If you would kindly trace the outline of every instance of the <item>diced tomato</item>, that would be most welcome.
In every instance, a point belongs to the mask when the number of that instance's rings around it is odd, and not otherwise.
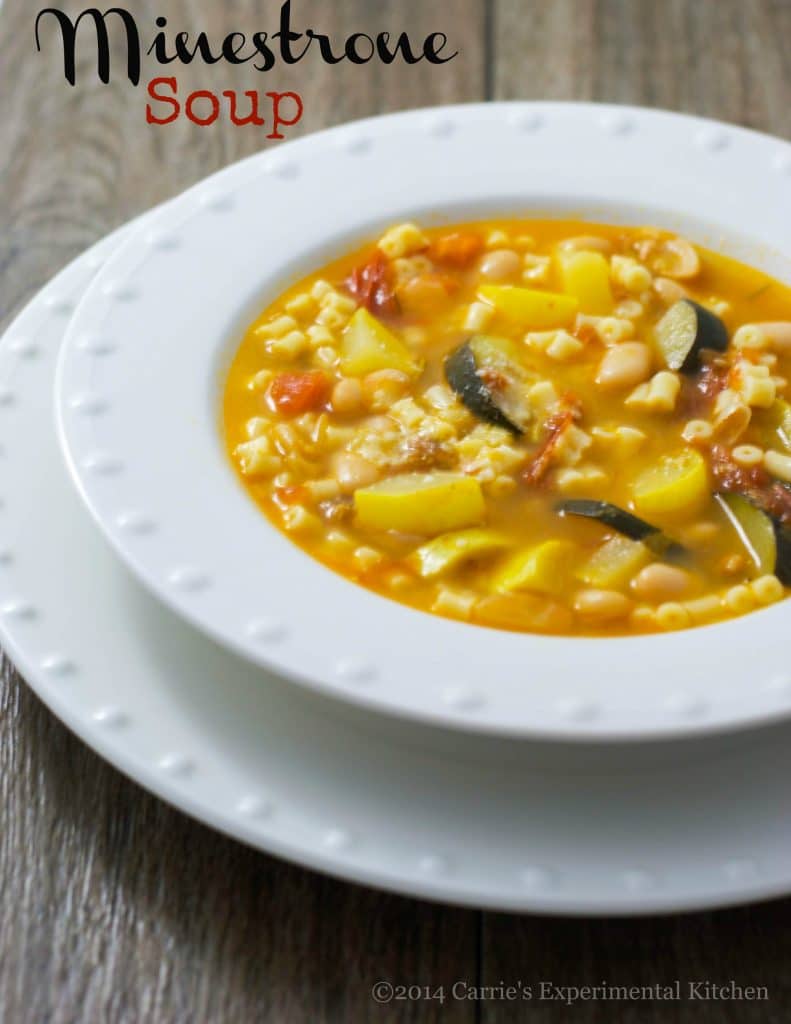
[[[791,523],[791,490],[778,481],[774,481],[761,465],[749,468],[740,466],[734,461],[730,452],[723,445],[712,445],[710,459],[713,479],[718,489],[727,492],[741,494],[752,501],[766,512],[783,523]]]
[[[394,291],[392,269],[390,264],[382,251],[377,248],[366,263],[354,269],[345,282],[347,289],[354,298],[371,313],[379,315],[398,315],[399,305]]]
[[[469,232],[458,232],[438,237],[432,242],[428,250],[429,257],[437,263],[461,268],[469,265],[482,251],[484,247],[484,242],[480,235]]]
[[[530,486],[534,486],[542,482],[554,459],[556,448],[563,434],[581,416],[581,404],[578,398],[569,392],[560,397],[563,404],[562,408],[550,416],[545,425],[546,434],[543,441],[522,473],[522,481]]]
[[[320,371],[308,371],[306,372],[286,372],[278,374],[271,383],[269,391],[270,400],[281,415],[294,415],[319,408],[326,402],[331,384],[325,374]]]

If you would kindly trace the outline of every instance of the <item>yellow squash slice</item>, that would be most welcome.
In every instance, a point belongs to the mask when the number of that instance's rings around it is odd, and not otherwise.
[[[632,496],[635,510],[646,518],[683,516],[701,507],[709,494],[709,483],[707,466],[704,457],[693,449],[685,449],[676,454],[665,456],[655,465],[642,472],[632,483]]]
[[[473,477],[451,472],[413,473],[392,477],[356,491],[354,497],[357,525],[377,530],[392,530],[410,534],[433,535],[480,524],[485,519],[485,503],[479,482]]]
[[[438,576],[455,568],[468,560],[501,551],[509,546],[510,542],[507,537],[497,531],[477,528],[444,534],[428,542],[417,549],[411,559],[422,577],[427,578]]]
[[[496,575],[494,581],[494,589],[499,592],[528,591],[558,596],[562,595],[568,584],[574,559],[578,551],[577,546],[569,541],[553,539],[519,552],[507,561],[505,565]]]

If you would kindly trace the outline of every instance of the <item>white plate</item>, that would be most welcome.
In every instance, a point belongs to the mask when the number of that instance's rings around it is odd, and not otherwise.
[[[153,600],[118,563],[75,496],[58,451],[51,415],[51,392],[56,354],[70,310],[115,241],[110,239],[66,269],[29,305],[0,341],[0,432],[3,486],[0,495],[0,640],[38,695],[67,725],[120,770],[187,813],[252,845],[325,872],[401,892],[472,905],[563,913],[635,913],[719,905],[778,895],[791,890],[791,734],[787,727],[691,743],[614,747],[516,743],[405,725],[304,692],[261,672],[203,638]]]
[[[501,734],[561,737],[653,737],[740,726],[780,714],[776,690],[791,684],[791,670],[779,639],[788,627],[791,606],[784,603],[735,621],[674,634],[613,639],[571,639],[501,632],[427,615],[361,589],[312,560],[269,524],[236,481],[223,450],[217,421],[225,367],[247,321],[289,279],[403,216],[465,218],[495,210],[523,213],[528,208],[668,225],[791,279],[791,145],[738,128],[662,112],[581,104],[494,104],[398,114],[324,132],[227,169],[155,214],[150,227],[113,255],[82,301],[67,335],[59,367],[58,414],[66,455],[83,497],[115,549],[148,587],[192,624],[262,666],[347,700],[423,720]]]

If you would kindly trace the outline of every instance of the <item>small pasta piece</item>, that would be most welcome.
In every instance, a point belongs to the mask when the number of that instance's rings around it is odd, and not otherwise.
[[[474,331],[480,331],[484,330],[493,318],[495,314],[495,309],[490,304],[478,301],[475,301],[468,307],[463,326],[465,330]]]
[[[283,510],[282,517],[284,529],[289,532],[306,533],[316,533],[324,529],[321,519],[300,505],[290,505]]]
[[[522,278],[525,283],[532,284],[548,284],[551,276],[551,257],[547,256],[540,256],[529,252],[524,255],[524,266]]]
[[[443,587],[439,590],[431,610],[437,613],[465,619],[470,617],[477,600],[476,593]]]
[[[610,316],[597,316],[582,314],[578,314],[575,321],[575,330],[578,334],[584,331],[591,330],[602,343],[609,346],[617,344],[633,338],[635,333],[635,326],[632,320]]]
[[[769,340],[767,336],[761,328],[754,324],[747,324],[739,327],[734,333],[731,340],[732,345],[736,350],[765,351],[769,346]]]
[[[391,260],[407,256],[426,249],[429,243],[427,238],[416,224],[410,223],[404,223],[388,229],[378,243],[378,248]]]
[[[681,432],[682,438],[689,443],[702,443],[708,441],[713,435],[714,429],[711,423],[706,420],[700,419],[693,419],[686,423]]]
[[[574,359],[585,349],[584,343],[565,330],[559,330],[539,332],[530,332],[525,337],[525,342],[529,347],[542,352],[549,357],[557,361],[564,362]]]
[[[760,605],[768,605],[776,602],[780,600],[784,597],[785,591],[782,583],[775,575],[767,574],[752,581],[749,585],[750,589]]]
[[[656,413],[673,412],[681,387],[679,376],[671,371],[660,371],[649,380],[637,387],[625,400],[625,405],[630,408],[641,411]]]
[[[660,628],[666,630],[675,630],[684,628],[690,625],[692,621],[691,615],[688,609],[684,604],[677,602],[665,602],[656,609],[655,616],[655,621]]]
[[[739,584],[726,591],[723,597],[723,602],[726,608],[731,612],[735,614],[742,614],[752,610],[756,604],[756,597],[752,590],[747,585]]]
[[[712,621],[720,617],[723,613],[723,605],[718,595],[711,594],[683,602],[683,605],[689,614],[693,623],[697,625]]]
[[[336,337],[326,325],[312,325],[307,328],[306,333],[309,345],[311,349],[316,350],[322,347],[333,347],[337,344]]]
[[[265,350],[270,356],[284,360],[296,360],[309,349],[308,337],[302,330],[294,330],[282,336],[274,337],[265,342]]]
[[[361,571],[366,572],[382,563],[384,556],[380,551],[370,546],[362,545],[355,549],[352,557],[356,567]]]
[[[255,391],[261,391],[266,389],[271,381],[274,375],[273,371],[269,369],[263,369],[258,371],[248,380],[247,385],[248,390]]]
[[[234,455],[238,459],[241,472],[246,476],[253,477],[270,477],[275,475],[281,467],[281,460],[273,450],[268,436],[261,436],[238,445],[234,451]]]
[[[259,437],[266,433],[270,426],[271,421],[264,417],[258,416],[254,416],[247,420],[245,427],[246,436],[250,439],[254,439]]]
[[[627,299],[615,306],[614,313],[616,317],[634,321],[639,319],[644,313],[644,308],[643,303],[635,299]]]
[[[669,278],[660,276],[655,278],[653,282],[653,290],[663,303],[669,306],[682,299],[688,296],[687,290],[681,284]]]
[[[636,260],[630,257],[615,255],[611,259],[611,276],[614,282],[632,293],[641,293],[650,288],[652,284],[652,276],[649,270]]]
[[[742,359],[735,364],[731,374],[731,379],[734,383],[734,389],[746,405],[755,408],[767,408],[772,405],[776,397],[776,385],[767,366]]]
[[[323,369],[330,370],[335,368],[339,362],[339,356],[336,350],[329,346],[324,345],[317,349],[314,355],[314,361]]]
[[[763,450],[759,447],[754,445],[744,444],[733,448],[731,454],[733,461],[743,468],[751,468],[759,465],[763,462],[764,456]]]
[[[554,450],[556,459],[562,464],[573,466],[580,462],[584,454],[591,446],[593,442],[591,435],[577,426],[572,424],[560,434]]]
[[[764,453],[763,460],[764,466],[769,473],[781,480],[787,483],[791,483],[791,455],[784,454],[773,450],[769,450]]]
[[[303,293],[296,296],[288,302],[285,306],[287,313],[298,320],[307,320],[315,316],[317,309],[317,303],[313,296],[309,293]]]
[[[486,249],[496,249],[510,244],[511,240],[508,234],[504,230],[496,229],[488,233],[485,242]]]
[[[634,427],[624,425],[620,425],[613,428],[593,427],[591,433],[597,445],[606,451],[610,456],[618,461],[623,461],[632,457],[645,443],[647,436],[644,432]]]
[[[601,467],[591,464],[584,464],[579,466],[557,468],[553,473],[552,480],[555,488],[562,493],[579,493],[594,492],[605,485],[609,479],[608,475]]]
[[[304,486],[311,499],[315,503],[330,500],[336,498],[340,495],[340,487],[337,480],[330,478],[306,481]]]
[[[257,327],[254,332],[257,337],[261,337],[267,339],[281,338],[293,331],[298,329],[299,325],[293,316],[282,315],[268,322]]]

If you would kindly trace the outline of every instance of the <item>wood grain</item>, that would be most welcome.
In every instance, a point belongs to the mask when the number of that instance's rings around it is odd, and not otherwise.
[[[477,914],[371,892],[285,865],[211,832],[151,797],[100,761],[51,717],[4,660],[0,702],[0,1022],[211,1022],[506,1021],[526,1018],[525,1004],[496,1001],[379,1007],[369,1000],[376,979],[450,986],[457,979],[488,984],[546,979],[569,985],[605,979],[621,985],[692,976],[771,986],[770,1004],[585,1004],[570,1010],[547,1003],[528,1006],[531,1021],[636,1021],[782,1021],[791,1016],[791,992],[784,967],[789,955],[791,904],[784,902],[709,915],[648,921],[569,921]],[[297,20],[329,33],[407,27],[414,36],[444,29],[462,53],[446,67],[327,67],[316,61],[267,76],[265,88],[298,89],[306,101],[301,133],[380,111],[485,98],[585,98],[666,106],[721,117],[791,137],[788,47],[778,43],[791,35],[791,4],[786,0],[448,0],[429,5],[416,0],[387,4],[374,0],[294,0]],[[74,90],[62,80],[55,35],[49,32],[40,55],[33,48],[34,5],[25,0],[6,0],[0,15],[0,170],[0,314],[3,324],[59,267],[112,227],[264,144],[259,130],[178,123],[161,130],[145,126],[143,94],[119,79],[104,87],[91,82],[90,58],[82,58]],[[171,26],[218,34],[268,25],[279,4],[242,0],[172,0],[167,4],[128,0],[142,27],[165,9]],[[181,90],[262,87],[256,72],[194,66],[178,70]],[[71,1],[56,5],[75,12],[87,5]]]

